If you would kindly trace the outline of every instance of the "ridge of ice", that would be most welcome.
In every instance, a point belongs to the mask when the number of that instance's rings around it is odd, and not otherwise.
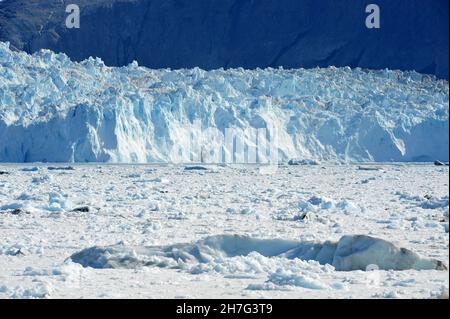
[[[186,269],[193,273],[212,270],[222,273],[229,273],[241,268],[244,273],[269,271],[266,258],[286,261],[284,265],[290,264],[290,260],[317,262],[321,265],[330,265],[339,271],[366,270],[369,266],[374,265],[383,270],[405,270],[409,269],[422,270],[433,269],[444,270],[448,266],[437,260],[423,258],[417,254],[405,248],[400,248],[385,240],[364,235],[344,236],[337,242],[330,242],[318,243],[276,239],[257,239],[245,236],[220,235],[209,237],[191,244],[179,244],[164,246],[155,246],[151,247],[118,245],[103,247],[96,246],[81,251],[72,255],[69,259],[85,267],[100,268],[137,268],[147,266],[153,266]]]
[[[155,70],[139,67],[135,63],[119,68],[108,67],[99,59],[91,58],[79,63],[72,62],[66,55],[44,50],[32,55],[10,50],[8,43],[0,43],[0,162],[165,162],[174,160],[173,145],[208,128],[223,135],[225,128],[276,128],[279,133],[278,149],[281,161],[292,159],[362,161],[448,161],[449,148],[448,133],[448,109],[449,93],[448,82],[413,72],[340,68],[243,70],[239,69],[204,71],[198,68],[178,70]],[[204,141],[211,144],[215,141]]]

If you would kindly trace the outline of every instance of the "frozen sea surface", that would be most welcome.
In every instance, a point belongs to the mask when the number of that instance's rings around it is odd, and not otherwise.
[[[135,298],[165,297],[172,298],[197,297],[240,298],[319,298],[323,297],[352,298],[439,298],[448,295],[449,280],[448,189],[449,168],[444,166],[406,164],[281,166],[272,174],[262,174],[259,166],[207,166],[202,170],[186,170],[184,166],[148,165],[112,165],[102,164],[70,165],[47,164],[19,165],[0,165],[0,298],[104,298],[108,297]]]

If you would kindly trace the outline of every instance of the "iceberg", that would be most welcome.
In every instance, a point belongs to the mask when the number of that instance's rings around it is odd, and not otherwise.
[[[179,269],[186,264],[211,263],[226,264],[226,261],[239,256],[249,256],[254,258],[258,255],[270,258],[281,258],[289,260],[295,259],[318,262],[322,265],[331,265],[338,271],[368,270],[372,266],[384,270],[448,270],[447,265],[438,260],[424,258],[408,249],[398,247],[389,241],[364,235],[344,236],[337,242],[327,241],[323,243],[302,242],[278,239],[257,239],[245,236],[233,235],[220,235],[209,237],[194,243],[147,247],[116,245],[104,247],[94,246],[71,255],[70,260],[83,266],[99,269],[109,269],[119,268],[130,269],[149,266],[165,267]]]

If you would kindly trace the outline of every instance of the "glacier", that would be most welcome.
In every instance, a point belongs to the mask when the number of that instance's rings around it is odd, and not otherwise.
[[[279,141],[277,149],[280,160],[301,159],[326,161],[363,162],[400,162],[449,161],[449,92],[448,81],[411,71],[352,69],[348,67],[337,67],[305,69],[219,69],[207,71],[198,68],[173,70],[142,68],[135,62],[123,67],[107,67],[100,58],[90,58],[81,62],[73,62],[65,54],[42,50],[33,54],[13,51],[8,43],[0,42],[0,162],[84,162],[149,163],[172,162],[176,156],[174,149],[180,142],[187,143],[194,136],[206,144],[217,143],[202,136],[204,131],[211,130],[222,137],[226,128],[264,128],[277,130]]]

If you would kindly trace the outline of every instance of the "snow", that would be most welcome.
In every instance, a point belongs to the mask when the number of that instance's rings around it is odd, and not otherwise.
[[[268,283],[272,283],[278,286],[294,286],[301,287],[309,289],[330,289],[330,287],[325,285],[318,280],[319,276],[316,274],[315,278],[308,277],[307,275],[299,274],[296,270],[295,272],[291,271],[286,271],[282,269],[278,269],[275,273],[270,274],[267,281]]]
[[[185,170],[185,165],[147,165],[73,164],[73,170],[47,170],[58,165],[35,164],[37,171],[25,171],[26,164],[1,164],[0,170],[10,173],[0,176],[0,298],[173,298],[177,297],[238,298],[439,298],[448,295],[448,211],[448,167],[439,167],[432,164],[377,164],[378,170],[360,170],[358,165],[335,165],[324,163],[320,165],[280,166],[274,174],[261,174],[258,166],[251,165],[227,166],[206,166],[207,170]],[[43,183],[34,183],[33,179],[48,176]],[[315,218],[297,218],[304,214],[314,214]],[[421,205],[426,201],[442,203],[438,205]],[[14,214],[9,209],[20,209],[22,213]]]
[[[4,287],[4,291],[8,293],[10,293],[9,294],[11,298],[20,299],[41,299],[45,298],[50,295],[51,291],[51,287],[50,286],[43,283],[41,283],[35,287],[31,289],[23,289],[23,288],[19,286],[12,289],[7,289],[9,288]]]
[[[277,136],[278,161],[285,162],[295,158],[296,163],[315,163],[326,161],[368,161],[372,162],[411,161],[448,161],[448,105],[449,95],[448,82],[416,73],[386,70],[374,71],[347,68],[283,69],[236,69],[204,71],[200,69],[154,70],[140,67],[135,63],[119,68],[106,67],[100,59],[89,59],[79,63],[71,62],[67,56],[44,50],[32,55],[10,50],[8,43],[0,43],[0,162],[107,162],[120,163],[201,162],[196,149],[220,149],[227,128],[250,129],[267,129],[271,136]],[[192,152],[199,158],[195,160],[185,153],[180,156],[179,149],[195,143]],[[244,133],[244,142],[249,145],[254,143],[250,135]]]

